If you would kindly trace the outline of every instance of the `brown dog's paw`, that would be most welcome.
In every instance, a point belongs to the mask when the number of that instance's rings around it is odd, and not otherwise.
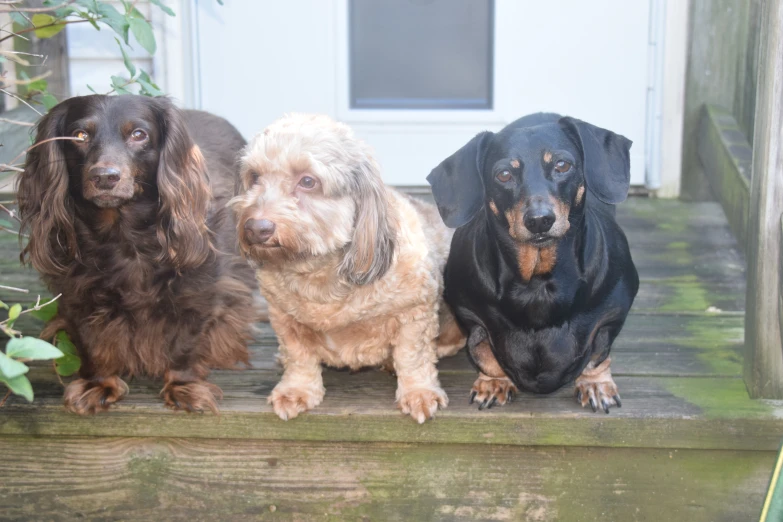
[[[123,398],[129,391],[128,385],[116,375],[111,377],[91,379],[77,379],[73,381],[66,387],[64,395],[64,404],[67,411],[81,415],[89,415],[108,410],[110,406]]]
[[[323,399],[323,392],[319,394],[310,390],[286,386],[278,384],[273,390],[268,399],[268,403],[272,405],[274,412],[283,420],[290,420],[307,411],[319,405]]]
[[[497,404],[504,405],[512,400],[513,396],[519,391],[510,379],[506,377],[498,378],[494,378],[481,374],[474,383],[471,391],[469,404],[473,404],[476,400],[479,404],[478,409],[481,410],[491,408]]]
[[[420,424],[424,423],[427,419],[432,419],[439,407],[444,408],[448,406],[448,398],[445,392],[439,387],[432,388],[420,388],[408,390],[397,394],[400,396],[397,402],[398,407],[404,414],[408,414]]]
[[[221,389],[216,385],[203,381],[191,381],[193,382],[175,383],[166,384],[161,392],[163,398],[166,406],[172,409],[203,413],[208,410],[215,414],[219,414],[219,410],[217,401],[221,399],[223,395]]]
[[[610,412],[610,408],[614,406],[622,407],[618,389],[611,375],[610,366],[611,359],[607,358],[597,367],[592,368],[588,366],[575,381],[575,394],[578,402],[584,407],[589,404],[594,412],[597,412],[599,407],[607,414]]]

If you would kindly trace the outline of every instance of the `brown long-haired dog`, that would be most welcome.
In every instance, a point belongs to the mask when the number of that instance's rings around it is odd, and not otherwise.
[[[28,153],[26,167],[18,182],[18,198],[23,230],[30,234],[21,259],[32,263],[53,293],[62,294],[57,317],[44,332],[47,337],[63,327],[77,346],[82,360],[80,375],[65,390],[65,408],[83,415],[106,409],[128,392],[123,376],[164,377],[163,397],[167,406],[190,411],[217,410],[218,387],[204,381],[210,367],[229,368],[248,361],[247,344],[256,315],[251,293],[252,273],[237,254],[232,215],[224,206],[234,191],[237,155],[246,142],[224,119],[202,112],[177,110],[167,98],[88,96],[69,99],[54,107],[38,124],[36,146]],[[60,136],[74,139],[45,141]]]
[[[450,231],[442,224],[434,206],[409,198],[383,185],[378,167],[367,145],[354,137],[349,128],[324,116],[290,115],[275,122],[251,141],[242,157],[241,177],[246,194],[233,199],[242,251],[254,266],[269,307],[270,320],[279,340],[284,373],[268,400],[284,421],[320,404],[325,393],[320,365],[355,368],[392,364],[398,378],[397,402],[400,409],[422,423],[449,402],[439,383],[435,365],[438,357],[450,354],[464,346],[464,338],[442,300],[442,270],[448,254]]]

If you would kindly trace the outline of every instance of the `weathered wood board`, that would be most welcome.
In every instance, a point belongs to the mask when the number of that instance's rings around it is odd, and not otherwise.
[[[78,438],[56,439],[0,438],[0,453],[13,456],[4,460],[0,486],[0,520],[200,520],[455,521],[574,521],[587,522],[663,520],[702,522],[753,520],[758,514],[775,452],[643,450],[578,447],[573,448],[426,444],[334,443],[164,438]]]

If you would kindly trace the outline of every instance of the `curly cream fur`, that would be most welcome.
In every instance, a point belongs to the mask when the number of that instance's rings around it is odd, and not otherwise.
[[[452,235],[440,220],[434,206],[410,198],[382,184],[378,166],[368,146],[353,136],[351,129],[324,116],[292,115],[280,119],[250,141],[242,158],[244,193],[231,202],[239,217],[238,229],[244,254],[256,268],[261,289],[269,303],[270,320],[278,336],[284,375],[268,399],[278,415],[287,420],[320,404],[325,393],[320,365],[354,368],[392,364],[398,378],[397,407],[421,423],[449,402],[439,383],[436,366],[438,356],[451,355],[464,345],[464,338],[442,299],[442,275]],[[270,242],[278,248],[248,244],[243,237],[243,226],[248,219],[267,219],[277,225]],[[313,176],[319,180],[318,191],[302,192],[296,185],[303,175]]]

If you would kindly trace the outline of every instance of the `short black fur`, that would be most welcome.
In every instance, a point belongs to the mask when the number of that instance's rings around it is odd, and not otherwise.
[[[497,133],[483,132],[433,170],[428,179],[445,224],[456,228],[445,272],[445,297],[468,336],[468,351],[478,370],[485,372],[474,353],[480,343],[487,341],[500,367],[519,389],[548,394],[577,378],[591,360],[595,367],[608,357],[612,344],[621,329],[638,289],[638,277],[625,236],[614,217],[614,205],[626,199],[630,178],[629,153],[631,142],[622,136],[575,119],[542,113],[523,117]]]

